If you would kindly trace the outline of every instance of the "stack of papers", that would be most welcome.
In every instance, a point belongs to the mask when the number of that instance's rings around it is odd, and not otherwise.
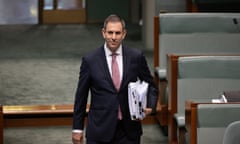
[[[223,94],[221,94],[219,99],[212,99],[212,102],[215,103],[220,103],[235,102],[240,102],[240,91],[238,90],[234,91],[224,91]]]
[[[212,99],[212,103],[227,103],[227,99],[226,99],[225,95],[221,94],[223,95],[220,95],[219,99]]]
[[[141,120],[145,118],[144,108],[145,109],[147,105],[147,100],[148,84],[147,82],[138,80],[137,82],[130,82],[128,86],[128,100],[129,104],[130,114],[132,120]]]

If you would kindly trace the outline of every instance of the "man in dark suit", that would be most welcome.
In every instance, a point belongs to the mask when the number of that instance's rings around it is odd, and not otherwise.
[[[140,144],[140,138],[142,134],[142,127],[140,121],[131,120],[130,115],[128,101],[128,84],[131,82],[135,82],[139,79],[149,83],[147,99],[147,107],[144,111],[147,115],[152,113],[155,111],[157,100],[157,90],[155,86],[145,58],[140,50],[126,47],[121,44],[126,35],[125,23],[123,19],[116,15],[111,15],[105,20],[102,32],[103,37],[105,40],[105,44],[99,48],[96,49],[82,58],[82,62],[80,70],[80,75],[75,99],[73,127],[72,135],[73,143],[82,143],[83,138],[84,118],[86,115],[86,108],[89,89],[91,93],[91,99],[86,132],[87,144]],[[116,56],[117,69],[112,60],[114,55]],[[113,77],[118,77],[118,81],[116,83]],[[115,66],[115,70],[111,68]],[[118,76],[115,76],[116,72]]]

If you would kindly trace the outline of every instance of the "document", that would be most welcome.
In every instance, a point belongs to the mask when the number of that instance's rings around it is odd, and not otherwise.
[[[227,103],[227,101],[226,97],[222,94],[223,95],[220,95],[218,99],[212,99],[212,103]]]
[[[240,102],[240,91],[238,90],[234,91],[224,91],[223,94],[221,94],[219,99],[212,99],[212,102],[215,103],[220,103],[235,102]]]
[[[132,120],[141,120],[145,118],[144,108],[145,109],[147,105],[147,98],[148,86],[149,84],[147,82],[138,80],[139,81],[134,82],[130,82],[128,86],[128,100],[129,104],[130,114]]]
[[[224,91],[223,94],[225,97],[227,102],[240,102],[240,91],[238,90],[234,91]]]

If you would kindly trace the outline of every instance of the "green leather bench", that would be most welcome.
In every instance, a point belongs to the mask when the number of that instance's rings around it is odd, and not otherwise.
[[[178,55],[174,55],[172,54],[168,56],[168,73],[169,99],[168,103],[169,117],[169,137],[170,143],[178,141],[179,139],[176,135],[185,129],[185,103],[187,100],[208,99],[214,99],[218,98],[225,91],[230,91],[239,90],[240,80],[240,55],[204,55],[194,56]]]
[[[233,54],[240,53],[240,25],[238,24],[240,21],[240,13],[161,13],[154,18],[154,53],[155,81],[159,88],[160,93],[159,100],[159,107],[160,115],[159,117],[161,125],[168,125],[167,119],[168,95],[166,85],[167,87],[166,68],[167,64],[166,60],[167,58],[167,54],[184,54],[188,55],[207,54]]]
[[[225,53],[223,54],[240,52],[239,46],[240,44],[240,24],[235,24],[234,21],[240,21],[240,13],[163,13],[156,17],[159,21],[157,26],[155,28],[155,32],[158,32],[154,38],[157,43],[158,41],[158,46],[155,47],[155,50],[158,51],[158,57],[156,57],[160,69],[166,69],[166,55],[169,53],[192,54],[199,53]],[[165,78],[167,75],[160,75],[159,74],[160,78]]]
[[[211,103],[200,103],[194,102],[191,104],[186,104],[186,125],[187,131],[186,142],[190,144],[219,144],[223,143],[223,139],[225,131],[228,125],[235,121],[239,121],[240,119],[240,103],[219,103],[215,104]]]

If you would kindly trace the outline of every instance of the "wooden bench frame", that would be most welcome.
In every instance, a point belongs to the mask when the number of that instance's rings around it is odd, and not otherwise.
[[[157,119],[161,126],[167,126],[168,124],[168,114],[167,105],[162,101],[165,101],[164,96],[166,92],[165,90],[166,90],[167,81],[163,80],[164,81],[159,81],[158,75],[155,72],[154,75],[154,80],[159,92],[158,96],[157,111],[157,116],[156,114]],[[156,16],[154,18],[154,68],[159,67],[159,30],[160,32],[159,25],[159,18],[160,17]]]
[[[171,99],[175,99],[175,101],[171,100],[169,100],[168,107],[168,114],[169,112],[168,121],[168,129],[169,143],[172,144],[177,143],[178,138],[177,137],[177,133],[176,128],[177,130],[177,125],[174,120],[174,114],[177,113],[177,103],[176,98],[177,100],[177,81],[176,83],[177,77],[177,72],[178,74],[177,65],[179,56],[174,55],[170,55],[168,56],[167,65],[168,76],[169,92],[169,97],[170,95]],[[171,72],[173,73],[170,73]]]
[[[17,127],[24,127],[43,126],[51,126],[70,125],[72,122],[72,115],[73,109],[72,105],[28,105],[30,106],[25,105],[23,106],[1,106],[0,109],[0,137],[1,139],[0,144],[3,144],[3,130],[4,128]]]
[[[48,126],[68,126],[72,125],[73,117],[73,105],[69,104],[64,104],[66,105],[26,105],[4,106],[0,106],[0,144],[3,144],[3,136],[4,128],[21,127],[27,127]],[[154,115],[150,115],[145,118],[142,122],[144,124],[152,124],[157,123],[157,121]],[[87,105],[86,111],[88,114],[89,110],[89,105]]]
[[[186,8],[187,12],[198,12],[198,7],[195,2],[194,4],[192,1],[192,0],[186,0]]]
[[[42,126],[47,126],[70,125],[72,124],[73,110],[73,105],[26,105],[20,106],[3,106],[3,126],[6,127],[17,127]]]
[[[3,136],[4,128],[21,127],[26,127],[47,126],[63,126],[72,125],[73,117],[73,105],[68,104],[70,105],[29,105],[9,106],[0,106],[0,140],[1,138],[0,144],[3,144]],[[89,105],[86,110],[87,114],[89,110]]]

